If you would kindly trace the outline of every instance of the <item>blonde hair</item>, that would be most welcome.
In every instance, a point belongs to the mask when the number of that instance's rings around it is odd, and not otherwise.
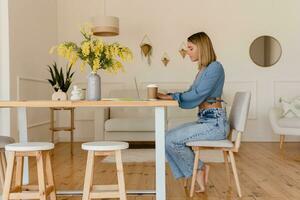
[[[200,69],[209,65],[211,62],[216,61],[216,55],[211,41],[207,34],[204,32],[199,32],[190,36],[187,40],[188,41],[196,45],[198,49],[199,53],[199,59],[198,64],[199,69]]]

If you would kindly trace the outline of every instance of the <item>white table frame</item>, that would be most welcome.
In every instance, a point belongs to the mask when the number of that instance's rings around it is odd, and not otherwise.
[[[156,199],[162,200],[166,200],[166,179],[165,156],[165,108],[169,105],[163,106],[157,105],[159,106],[150,106],[155,108],[155,143],[156,169],[155,167],[156,173],[156,181],[155,190],[128,190],[127,193],[130,194],[147,195],[156,194]],[[19,136],[20,142],[28,142],[28,136],[27,113],[27,107],[17,106],[6,106],[9,107],[17,107],[18,115],[18,124]],[[28,185],[29,181],[29,174],[28,157],[24,161],[23,183]],[[67,191],[57,191],[57,195],[81,195],[83,191],[73,190]],[[38,107],[48,107],[45,103],[41,106],[35,106]],[[0,108],[6,107],[2,105],[0,101]],[[93,107],[93,105],[88,105],[88,107]],[[118,107],[127,107],[126,105]],[[142,105],[135,107],[143,107]],[[99,107],[96,104],[95,107]],[[84,105],[79,107],[85,107]]]

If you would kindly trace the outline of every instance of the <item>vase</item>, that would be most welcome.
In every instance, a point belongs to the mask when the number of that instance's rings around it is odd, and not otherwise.
[[[94,101],[100,100],[101,98],[101,79],[99,75],[95,72],[91,72],[88,77],[88,83],[87,96],[87,100]]]
[[[67,100],[67,94],[60,89],[58,91],[53,93],[52,96],[52,100],[59,100],[57,101],[63,100],[61,101],[66,100]]]

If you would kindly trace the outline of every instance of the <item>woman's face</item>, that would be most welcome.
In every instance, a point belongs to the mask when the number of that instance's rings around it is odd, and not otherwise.
[[[191,60],[192,61],[194,62],[199,60],[199,50],[197,46],[191,42],[188,41],[187,44],[187,53],[189,56]]]

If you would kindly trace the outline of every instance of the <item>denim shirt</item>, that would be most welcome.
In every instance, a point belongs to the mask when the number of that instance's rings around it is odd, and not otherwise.
[[[222,94],[225,77],[225,75],[223,67],[221,63],[217,61],[214,61],[209,64],[195,80],[188,90],[184,92],[181,92],[169,93],[172,97],[173,99],[178,101],[180,107],[186,109],[191,109],[196,107],[203,102],[209,97],[221,97]]]

